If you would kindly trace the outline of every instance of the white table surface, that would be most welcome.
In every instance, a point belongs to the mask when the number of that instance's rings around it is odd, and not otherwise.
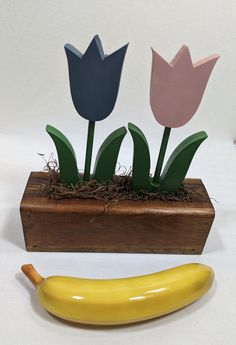
[[[72,344],[95,344],[99,345],[114,344],[173,344],[210,345],[235,344],[236,336],[235,320],[236,316],[236,201],[235,197],[236,185],[236,147],[232,141],[218,142],[220,141],[209,142],[204,148],[204,154],[199,152],[190,171],[192,177],[202,177],[216,210],[216,218],[205,247],[203,254],[190,256],[184,255],[116,254],[82,253],[30,253],[25,250],[22,230],[19,213],[19,204],[31,167],[41,167],[41,159],[32,155],[29,160],[23,160],[21,153],[35,149],[33,144],[34,140],[29,138],[28,146],[15,145],[19,140],[13,136],[3,135],[0,142],[2,148],[8,147],[8,154],[1,155],[0,234],[0,271],[1,275],[0,286],[0,342],[5,345]],[[201,262],[212,266],[216,275],[215,284],[208,294],[200,300],[185,308],[170,315],[143,323],[121,327],[104,328],[84,326],[66,323],[54,318],[38,305],[35,296],[34,289],[26,278],[20,271],[21,265],[25,263],[33,263],[39,272],[45,276],[57,274],[101,278],[130,276],[152,272],[190,262]]]

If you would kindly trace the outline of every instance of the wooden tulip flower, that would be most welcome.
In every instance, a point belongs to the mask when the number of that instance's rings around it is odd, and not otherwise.
[[[200,144],[207,138],[207,134],[203,131],[193,134],[180,143],[172,153],[162,171],[163,164],[171,128],[180,127],[187,123],[197,111],[209,78],[213,68],[219,56],[213,55],[193,64],[191,58],[189,49],[184,45],[170,63],[166,62],[160,55],[153,50],[150,95],[150,101],[152,110],[155,117],[158,122],[165,127],[159,153],[154,177],[152,178],[150,172],[150,153],[147,140],[141,130],[135,125],[130,123],[128,127],[133,139],[134,147],[132,174],[133,187],[137,190],[157,191],[165,193],[174,193],[179,190],[189,169],[192,160]]]
[[[151,107],[156,120],[162,125],[166,127],[173,128],[180,127],[184,125],[193,117],[199,106],[205,90],[208,81],[214,66],[219,56],[217,55],[212,55],[193,64],[188,47],[183,46],[171,62],[171,63],[166,62],[158,53],[152,50],[153,55],[152,64],[150,98]]]
[[[105,119],[113,111],[117,97],[123,64],[127,47],[126,45],[109,55],[105,55],[102,46],[99,36],[95,35],[84,55],[70,44],[65,44],[65,51],[67,56],[69,71],[70,85],[71,95],[75,108],[80,115],[89,121],[87,144],[86,158],[84,176],[85,181],[90,179],[90,170],[92,151],[94,132],[95,121],[99,121]]]
[[[87,182],[90,178],[90,174],[95,123],[104,119],[109,116],[113,109],[117,98],[123,64],[128,44],[109,55],[104,54],[100,39],[97,34],[91,42],[85,53],[83,54],[70,44],[65,44],[65,50],[68,62],[70,85],[72,99],[76,110],[81,116],[89,121],[88,126],[87,144],[85,162],[84,175],[83,180]],[[97,155],[93,174],[93,178],[99,182],[107,181],[112,179],[121,143],[127,131],[125,127],[121,127],[110,134],[103,143],[100,148]],[[70,185],[75,185],[81,178],[78,173],[75,153],[71,144],[64,134],[53,127],[49,125],[45,128],[55,143],[58,155],[60,175],[60,179],[63,184]]]
[[[184,125],[193,117],[199,106],[205,90],[208,81],[214,66],[219,56],[215,54],[201,60],[193,64],[188,47],[183,46],[174,58],[170,63],[166,62],[158,53],[153,50],[150,94],[150,102],[153,113],[156,119],[161,125],[165,126],[165,129],[162,142],[156,170],[154,177],[154,182],[158,182],[163,162],[166,149],[171,128],[180,127]]]

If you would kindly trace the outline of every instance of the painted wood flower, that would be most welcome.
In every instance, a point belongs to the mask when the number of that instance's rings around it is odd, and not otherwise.
[[[184,126],[193,116],[198,108],[204,93],[208,81],[214,66],[220,55],[215,54],[203,59],[193,64],[191,58],[188,46],[183,46],[170,63],[166,62],[158,53],[152,50],[152,68],[151,77],[150,100],[152,111],[157,121],[162,125],[169,128],[174,128]]]
[[[109,55],[105,55],[103,49],[101,41],[98,35],[96,35],[91,42],[85,53],[83,54],[70,44],[65,44],[65,51],[67,56],[69,72],[70,86],[71,94],[74,106],[78,113],[84,118],[89,120],[88,127],[86,154],[84,173],[84,180],[88,181],[90,178],[90,172],[93,146],[95,123],[96,121],[100,121],[109,116],[113,109],[117,98],[123,64],[128,44]]]
[[[120,81],[123,64],[128,44],[109,55],[105,55],[102,46],[101,41],[98,35],[96,35],[91,42],[84,55],[73,46],[69,44],[65,44],[65,50],[68,62],[70,83],[70,87],[73,103],[78,113],[84,118],[91,121],[99,121],[105,119],[112,111],[115,105],[119,88]]]

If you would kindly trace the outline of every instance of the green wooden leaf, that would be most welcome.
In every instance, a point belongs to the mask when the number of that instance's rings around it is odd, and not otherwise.
[[[58,156],[61,182],[67,185],[73,185],[77,183],[79,179],[79,176],[77,167],[76,158],[73,147],[72,146],[68,139],[65,137],[63,133],[62,133],[54,127],[47,124],[46,129],[47,133],[50,135],[56,147]]]
[[[150,173],[150,155],[149,150],[148,143],[142,131],[138,127],[131,123],[129,123],[128,128],[131,134],[133,140],[134,146],[133,156],[132,177],[133,188],[138,191],[139,190],[153,191],[157,187],[151,182]]]
[[[174,193],[180,188],[183,181],[186,175],[190,165],[195,153],[200,145],[207,137],[207,132],[201,131],[190,136],[180,143],[175,150],[174,150],[166,164],[166,165],[160,178],[160,183],[159,190],[163,192]]]
[[[115,173],[115,169],[117,162],[117,160],[120,149],[121,144],[125,135],[126,135],[127,131],[125,127],[121,127],[111,133],[105,140],[101,146],[98,152],[96,157],[93,177],[96,181],[101,182],[112,180],[113,176]]]

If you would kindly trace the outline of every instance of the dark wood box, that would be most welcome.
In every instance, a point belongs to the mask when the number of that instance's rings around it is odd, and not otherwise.
[[[190,202],[156,201],[120,201],[104,213],[104,202],[97,200],[52,200],[48,198],[41,186],[48,183],[48,173],[40,172],[31,172],[21,203],[20,209],[26,247],[27,251],[54,251],[103,252],[154,253],[201,254],[215,216],[214,209],[201,179],[185,179],[184,184],[185,188],[199,196],[196,200]]]

